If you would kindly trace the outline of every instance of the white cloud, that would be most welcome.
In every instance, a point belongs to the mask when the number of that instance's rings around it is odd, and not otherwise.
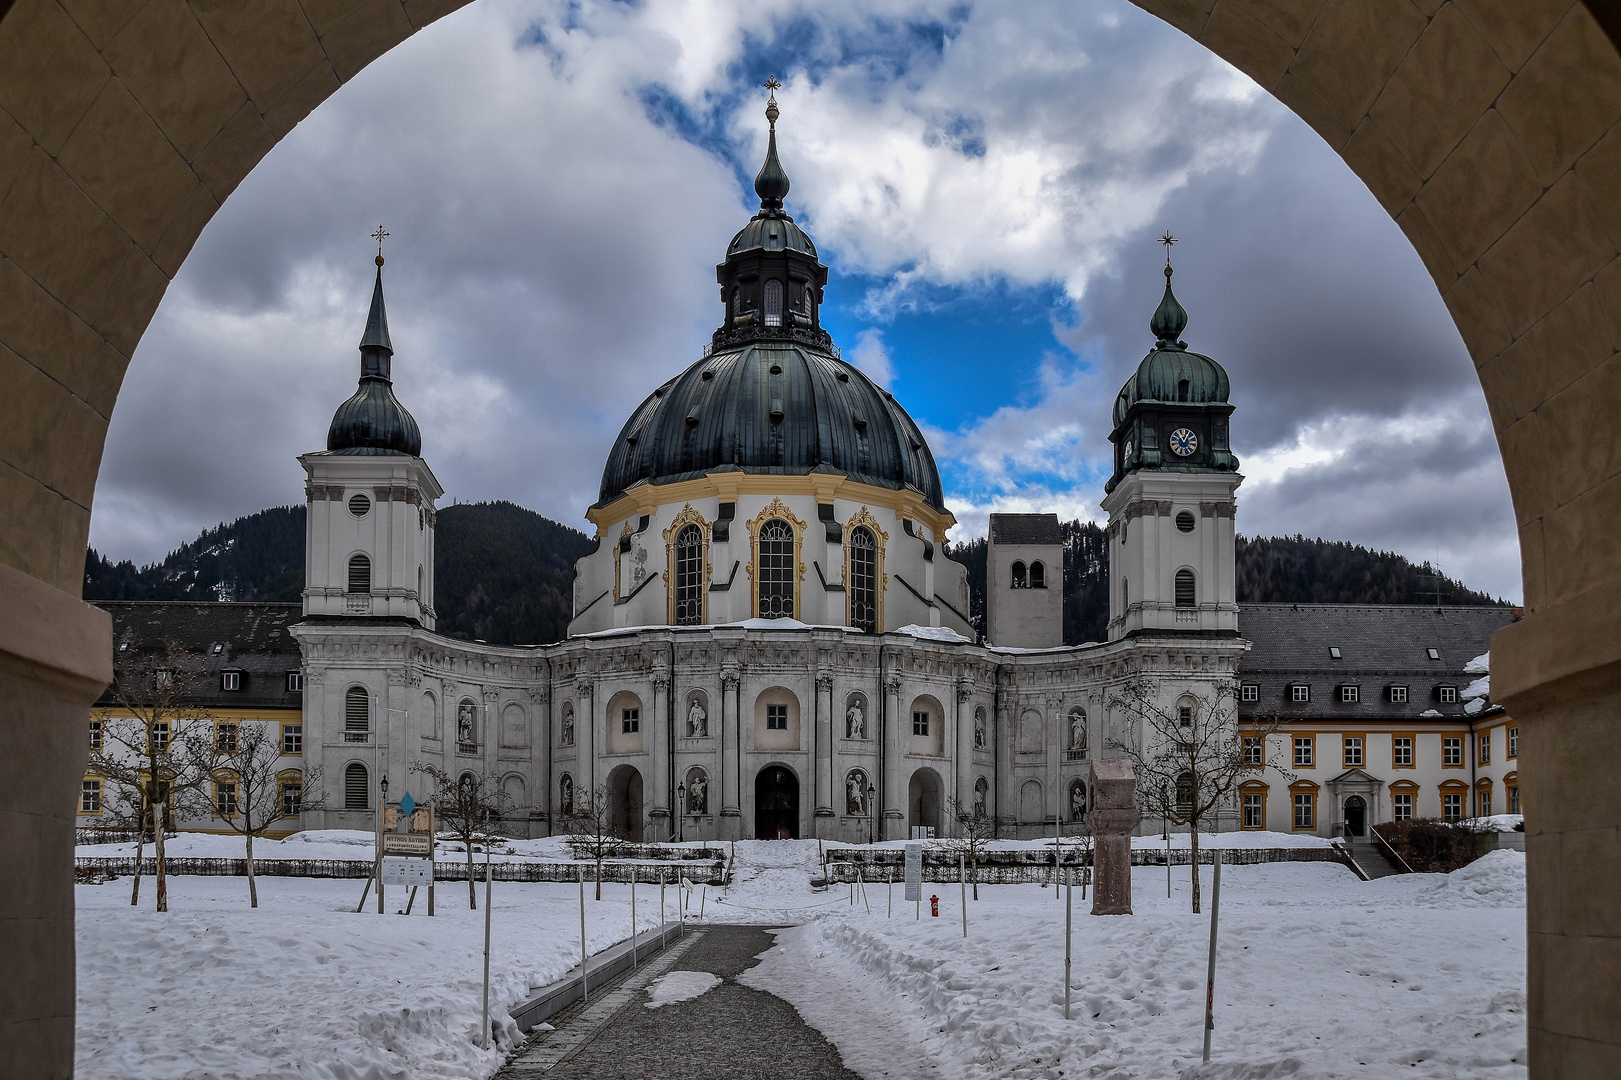
[[[855,344],[843,352],[844,357],[853,363],[877,384],[887,390],[893,390],[894,374],[890,357],[884,343],[882,331],[877,328],[867,328],[857,333]]]

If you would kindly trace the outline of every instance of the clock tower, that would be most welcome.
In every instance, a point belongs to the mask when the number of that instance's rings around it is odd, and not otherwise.
[[[1110,570],[1109,639],[1149,636],[1236,637],[1238,626],[1235,592],[1235,491],[1242,481],[1229,441],[1230,405],[1228,373],[1213,359],[1190,351],[1180,338],[1189,318],[1171,290],[1172,267],[1167,257],[1165,294],[1149,325],[1156,343],[1118,394],[1113,412],[1114,467],[1102,506],[1109,516]]]

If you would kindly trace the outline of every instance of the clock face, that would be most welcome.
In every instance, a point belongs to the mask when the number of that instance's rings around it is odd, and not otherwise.
[[[1171,451],[1181,457],[1187,457],[1193,454],[1198,448],[1198,438],[1196,433],[1187,427],[1181,427],[1174,430],[1169,437],[1169,443]]]

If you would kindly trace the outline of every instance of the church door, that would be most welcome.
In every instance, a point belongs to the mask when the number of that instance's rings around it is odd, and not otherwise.
[[[781,766],[771,766],[759,772],[756,783],[756,839],[794,839],[798,837],[799,819],[799,792],[797,778],[790,770]]]
[[[1365,835],[1366,823],[1366,805],[1364,800],[1361,796],[1353,795],[1346,799],[1344,806],[1344,814],[1347,835],[1358,837]]]

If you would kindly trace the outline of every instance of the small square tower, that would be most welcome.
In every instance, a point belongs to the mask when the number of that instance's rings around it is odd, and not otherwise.
[[[1057,514],[991,514],[987,542],[986,618],[987,638],[991,645],[1019,648],[1047,648],[1063,646],[1063,542]]]

